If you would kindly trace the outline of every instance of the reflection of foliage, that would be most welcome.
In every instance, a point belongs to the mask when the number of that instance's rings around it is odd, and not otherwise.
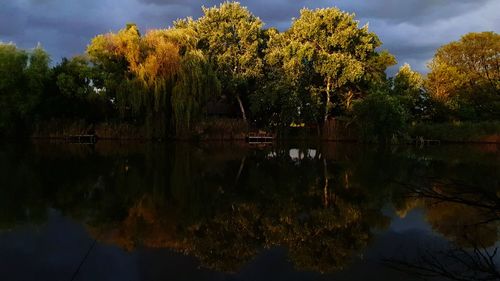
[[[127,218],[121,223],[126,239],[115,237],[113,241],[127,248],[140,244],[152,247],[166,247],[198,257],[204,266],[224,271],[234,271],[250,260],[263,248],[283,246],[289,250],[290,258],[298,268],[317,271],[334,271],[342,268],[351,261],[353,256],[367,245],[371,237],[370,228],[386,225],[385,218],[376,210],[382,206],[371,203],[363,203],[368,198],[361,189],[332,191],[333,184],[344,184],[339,181],[330,181],[332,186],[328,186],[328,208],[324,208],[323,173],[323,162],[319,153],[314,158],[306,157],[301,160],[292,160],[282,149],[275,152],[276,157],[267,157],[262,153],[255,154],[246,161],[244,172],[238,177],[238,165],[228,165],[222,171],[207,160],[207,151],[180,146],[176,149],[175,160],[171,176],[171,199],[166,198],[153,204],[148,203],[151,199],[138,202],[129,210]],[[328,177],[337,178],[337,173],[346,174],[339,166],[333,165]]]
[[[500,280],[500,272],[495,261],[497,253],[497,247],[493,250],[478,247],[474,247],[471,251],[463,248],[453,248],[436,251],[427,251],[419,256],[416,261],[409,261],[389,259],[384,261],[387,265],[397,270],[402,271],[421,278],[425,280],[429,278],[446,278],[450,280],[465,281]]]
[[[401,259],[393,258],[385,260],[386,264],[395,269],[423,278],[432,278],[443,277],[448,279],[465,281],[474,280],[500,280],[500,272],[497,262],[497,248],[495,245],[498,239],[500,207],[498,195],[498,186],[474,186],[454,181],[442,181],[431,178],[428,184],[420,186],[411,186],[410,193],[413,198],[426,206],[427,214],[427,219],[431,226],[450,240],[450,244],[443,249],[425,249],[414,259]]]
[[[0,171],[7,174],[7,185],[0,188],[0,199],[9,198],[0,207],[3,230],[33,218],[25,218],[26,211],[40,215],[41,222],[47,208],[55,208],[85,224],[91,233],[103,242],[116,244],[130,251],[140,246],[170,249],[197,257],[205,267],[225,271],[235,271],[264,249],[277,246],[287,248],[290,259],[298,269],[325,272],[331,272],[344,268],[361,254],[371,241],[374,228],[387,228],[389,221],[380,211],[392,197],[401,201],[399,194],[406,190],[395,190],[391,181],[413,182],[422,174],[438,174],[444,177],[466,174],[462,171],[468,169],[473,172],[472,181],[477,173],[487,180],[496,171],[487,165],[476,165],[489,157],[463,161],[464,157],[447,158],[440,154],[403,149],[392,151],[341,145],[331,145],[312,150],[310,146],[300,147],[292,151],[286,147],[258,150],[252,150],[236,145],[205,145],[195,146],[188,144],[163,145],[151,144],[132,145],[100,142],[95,146],[37,145],[20,153],[13,150],[0,150]],[[441,229],[443,221],[462,216],[468,209],[445,207],[451,212],[449,216],[435,208],[440,205],[428,204],[429,217],[435,212],[442,215],[429,220],[436,229]],[[489,204],[495,200],[494,189],[484,189],[486,198],[481,202]],[[453,191],[452,186],[439,185],[442,194],[449,196]],[[469,200],[483,197],[473,197],[473,191],[463,198]],[[442,165],[444,159],[453,159],[453,164]],[[13,190],[17,190],[16,197],[7,193]],[[450,223],[452,231],[461,229]],[[453,237],[453,232],[444,232],[447,236]],[[394,203],[400,206],[411,201]]]
[[[40,200],[43,194],[38,183],[36,174],[29,165],[27,159],[29,159],[27,153],[23,153],[15,146],[8,146],[8,149],[0,150],[0,167],[2,183],[0,186],[0,230],[7,229],[30,222],[42,222],[46,220],[47,212],[47,204],[44,200]],[[26,190],[26,186],[31,187]]]
[[[321,272],[330,271],[335,271],[343,268],[351,261],[354,254],[364,249],[367,245],[371,235],[368,223],[364,221],[356,207],[347,207],[336,210],[328,209],[312,211],[310,217],[307,221],[301,223],[300,222],[289,223],[282,226],[283,232],[277,233],[277,240],[275,243],[287,246],[290,253],[290,257],[297,267],[303,269]]]
[[[475,241],[486,246],[492,246],[498,239],[498,235],[500,216],[500,200],[497,195],[497,188],[482,188],[456,182],[444,182],[434,180],[432,184],[427,187],[414,188],[412,194],[418,198],[422,198],[427,206],[427,219],[434,229],[446,236],[459,245],[467,247],[470,241]]]

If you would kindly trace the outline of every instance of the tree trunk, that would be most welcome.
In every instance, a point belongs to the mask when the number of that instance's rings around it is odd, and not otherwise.
[[[241,99],[238,93],[236,96],[236,100],[237,99],[239,105],[243,120],[246,122],[247,120],[245,110],[243,106],[242,100]]]
[[[354,98],[354,93],[351,91],[349,91],[347,96],[346,103],[346,108],[348,111],[351,107],[352,101]]]
[[[326,93],[326,97],[325,112],[324,121],[326,122],[328,118],[329,108],[331,102],[330,99],[330,94],[331,82],[331,78],[329,77],[327,78]]]

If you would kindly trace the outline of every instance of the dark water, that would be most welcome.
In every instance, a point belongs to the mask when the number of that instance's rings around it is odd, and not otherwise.
[[[144,144],[101,142],[94,146],[40,143],[29,145],[0,145],[0,280],[310,280],[414,280],[425,275],[435,280],[499,280],[498,261],[495,250],[499,240],[500,198],[500,154],[497,146],[438,146],[418,148],[408,146],[384,148],[347,144],[292,144],[269,147],[253,148],[240,144]]]

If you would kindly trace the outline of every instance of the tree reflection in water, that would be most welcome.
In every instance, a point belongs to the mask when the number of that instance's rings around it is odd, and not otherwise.
[[[497,242],[499,238],[500,204],[498,183],[494,181],[480,186],[474,186],[451,180],[445,181],[430,178],[428,185],[410,187],[409,198],[420,202],[426,209],[428,221],[434,229],[449,239],[449,243],[445,247],[429,244],[420,249],[415,258],[388,258],[384,260],[385,264],[393,268],[427,280],[433,280],[433,278],[445,278],[451,280],[471,281],[490,280],[500,280],[500,274]]]
[[[103,239],[131,250],[140,245],[151,247],[165,247],[197,257],[204,266],[221,271],[235,271],[255,257],[262,249],[278,246],[286,247],[293,262],[299,269],[322,272],[336,271],[343,268],[366,247],[372,237],[372,228],[387,226],[388,219],[379,212],[384,201],[379,198],[377,203],[362,189],[355,186],[345,189],[345,167],[336,162],[327,167],[324,154],[303,150],[292,154],[287,148],[269,151],[252,151],[238,155],[235,151],[225,154],[194,149],[189,146],[177,146],[173,154],[170,177],[170,194],[164,197],[148,192],[144,193],[128,210],[126,217],[109,225],[91,224],[92,233],[104,233]]]
[[[1,150],[0,167],[5,184],[0,190],[1,229],[8,229],[27,221],[44,223],[47,208],[54,208],[84,224],[91,234],[101,242],[118,245],[129,252],[141,247],[170,249],[198,258],[202,265],[213,270],[235,272],[265,248],[282,247],[287,249],[289,258],[297,269],[320,272],[335,272],[346,268],[355,261],[363,259],[363,254],[376,235],[390,226],[390,219],[381,210],[393,204],[401,215],[417,205],[426,208],[429,225],[462,249],[469,241],[482,242],[481,246],[491,247],[497,240],[498,195],[497,166],[483,163],[493,163],[491,153],[481,154],[475,159],[453,154],[453,164],[448,163],[450,155],[441,155],[443,149],[432,153],[405,148],[378,149],[354,145],[329,144],[282,146],[271,148],[251,149],[245,145],[137,144],[122,144],[101,142],[94,147],[40,144],[17,150],[9,148]],[[484,191],[444,181],[459,175],[481,183]],[[414,183],[411,194],[395,182]],[[460,237],[467,232],[466,240]]]

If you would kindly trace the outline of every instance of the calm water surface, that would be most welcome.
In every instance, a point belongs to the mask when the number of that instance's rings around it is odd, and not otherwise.
[[[445,145],[420,148],[408,146],[381,148],[351,144],[330,143],[277,145],[269,147],[249,147],[243,144],[152,144],[101,142],[93,146],[70,144],[42,143],[0,146],[0,280],[309,280],[417,280],[423,276],[434,280],[500,280],[496,249],[499,239],[500,199],[500,147]]]

